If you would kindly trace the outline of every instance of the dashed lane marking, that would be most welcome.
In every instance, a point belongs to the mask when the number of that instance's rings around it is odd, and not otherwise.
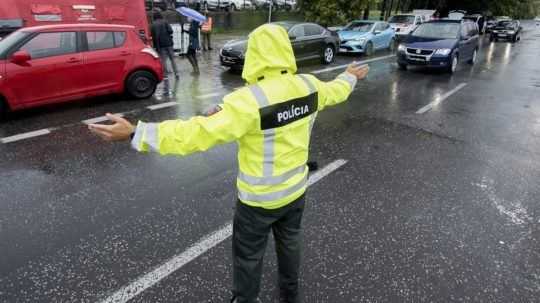
[[[443,102],[451,96],[453,95],[462,89],[466,86],[467,86],[467,83],[461,83],[455,88],[438,98],[434,101],[423,107],[416,112],[416,114],[424,114]]]
[[[180,254],[173,257],[161,265],[149,272],[141,276],[134,281],[115,292],[111,295],[99,303],[125,303],[132,299],[171,274],[197,258],[229,238],[232,234],[232,223],[228,222],[225,226],[214,232],[202,238],[196,243]],[[333,162],[310,176],[308,182],[309,187],[332,173],[347,163],[346,160],[340,159]]]
[[[177,106],[180,104],[177,102],[172,101],[170,102],[162,103],[149,106],[145,107],[150,110],[156,110],[171,107]]]
[[[93,124],[98,123],[105,122],[109,120],[106,116],[99,116],[101,117],[90,118],[92,119],[83,120],[82,123],[87,124]],[[116,113],[115,115],[122,117],[124,117],[125,114],[123,113]]]
[[[6,137],[0,139],[0,142],[4,144],[10,143],[18,141],[32,138],[36,137],[50,134],[52,129],[40,129],[42,130],[38,130],[29,132]]]
[[[347,64],[346,64],[329,68],[318,70],[313,71],[310,73],[315,74],[319,74],[328,72],[336,70],[345,68],[349,66],[350,64],[351,63]],[[371,59],[358,62],[359,65],[368,63],[380,61],[395,57],[397,55],[386,55],[388,56],[384,56]]]
[[[223,94],[221,93],[209,93],[211,94],[206,94],[197,96],[194,98],[201,99],[207,99],[220,96]]]

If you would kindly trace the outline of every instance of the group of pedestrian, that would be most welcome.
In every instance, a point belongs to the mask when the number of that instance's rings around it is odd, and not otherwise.
[[[154,15],[154,21],[151,28],[151,32],[155,48],[161,57],[164,73],[167,74],[167,61],[170,61],[175,78],[179,79],[179,73],[178,68],[174,59],[174,45],[173,34],[174,32],[171,25],[164,19],[162,14],[157,11]],[[200,28],[202,35],[202,47],[204,51],[208,50],[212,50],[211,43],[211,35],[213,23],[212,18],[208,16],[208,12],[204,13],[207,18],[205,23],[201,23],[188,17],[189,29],[185,31],[182,25],[182,33],[189,35],[189,41],[187,49],[186,57],[192,66],[194,74],[199,74],[200,70],[198,65],[197,52],[200,48],[199,33]]]

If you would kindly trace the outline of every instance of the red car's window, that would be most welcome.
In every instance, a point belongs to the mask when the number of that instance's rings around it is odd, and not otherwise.
[[[32,59],[36,59],[67,54],[76,53],[77,51],[76,32],[55,32],[53,33],[40,33],[20,48],[20,50],[26,51],[30,54]]]
[[[115,46],[113,32],[87,32],[86,34],[88,45],[88,50],[91,51],[107,49],[114,48]]]
[[[126,38],[126,32],[114,32],[114,34],[115,46],[118,47],[122,46],[125,42]]]

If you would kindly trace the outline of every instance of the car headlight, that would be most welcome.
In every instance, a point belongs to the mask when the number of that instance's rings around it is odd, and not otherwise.
[[[506,32],[511,35],[515,34],[515,31],[513,30],[508,31]]]
[[[435,53],[435,54],[445,56],[449,55],[451,53],[451,49],[437,49]]]
[[[398,51],[401,52],[405,52],[406,50],[406,46],[402,44],[401,43],[398,47]]]

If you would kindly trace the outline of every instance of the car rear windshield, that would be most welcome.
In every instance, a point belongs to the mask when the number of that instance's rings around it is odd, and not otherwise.
[[[497,23],[497,26],[500,27],[510,27],[512,25],[512,21],[501,21]]]
[[[295,25],[294,23],[284,22],[274,22],[276,23],[272,23],[283,27],[288,31]]]
[[[353,22],[349,24],[342,30],[347,31],[351,31],[366,32],[370,31],[373,26],[373,23],[359,22]]]
[[[478,18],[476,17],[465,17],[462,19],[467,20],[471,20],[469,21],[477,22],[478,20]]]
[[[415,18],[414,16],[404,15],[397,15],[395,16],[394,16],[387,22],[392,23],[410,24],[414,23]]]
[[[460,29],[460,24],[456,23],[444,23],[426,23],[421,25],[414,31],[412,35],[416,37],[432,38],[445,39],[456,39],[459,33]]]
[[[10,49],[20,41],[30,34],[30,33],[26,32],[18,31],[9,35],[0,41],[0,59],[5,59],[5,57]]]

